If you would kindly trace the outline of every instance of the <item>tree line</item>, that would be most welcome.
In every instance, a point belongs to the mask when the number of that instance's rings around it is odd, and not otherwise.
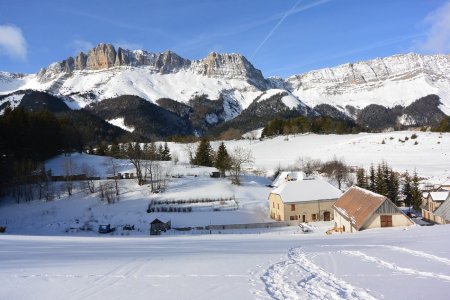
[[[422,202],[421,192],[419,188],[419,180],[417,172],[414,171],[412,178],[408,171],[402,174],[394,171],[386,162],[382,162],[375,168],[373,164],[371,166],[368,171],[363,168],[358,168],[356,175],[356,185],[360,187],[382,195],[388,198],[399,207],[401,202],[404,202],[405,206],[410,207],[412,206],[416,211],[420,210],[420,206]]]
[[[321,134],[342,134],[357,133],[361,131],[361,128],[353,122],[349,121],[334,119],[330,117],[313,117],[301,116],[296,118],[286,119],[276,119],[269,121],[263,130],[262,137],[268,137],[270,136],[303,133],[310,132]]]
[[[432,128],[432,131],[437,132],[450,132],[450,116],[445,116],[439,123],[438,125]]]

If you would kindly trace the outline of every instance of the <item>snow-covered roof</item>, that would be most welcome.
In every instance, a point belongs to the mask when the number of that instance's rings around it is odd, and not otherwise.
[[[279,174],[272,183],[273,188],[274,187],[278,187],[282,184],[287,181],[292,181],[303,180],[304,176],[305,177],[303,172],[299,171],[294,171],[290,172],[288,171],[284,171]]]
[[[433,201],[445,201],[449,196],[450,191],[440,191],[438,192],[430,192],[430,195]]]
[[[342,192],[327,182],[323,180],[317,179],[307,179],[309,180],[289,181],[285,182],[271,192],[271,193],[280,195],[284,203],[290,203],[303,202],[335,199],[339,198],[342,194]]]

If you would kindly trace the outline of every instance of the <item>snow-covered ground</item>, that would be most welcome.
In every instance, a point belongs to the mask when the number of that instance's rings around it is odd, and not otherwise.
[[[229,180],[208,177],[215,168],[193,167],[186,163],[186,145],[169,143],[172,152],[180,157],[180,163],[163,162],[162,169],[169,175],[167,190],[161,194],[152,194],[148,185],[138,186],[135,180],[119,180],[120,200],[112,205],[101,202],[97,194],[91,194],[78,182],[71,198],[65,195],[63,184],[55,185],[55,201],[35,201],[16,204],[13,199],[0,200],[0,226],[7,226],[7,232],[0,235],[0,277],[2,284],[0,299],[157,299],[447,299],[450,292],[450,242],[443,238],[450,235],[450,226],[375,229],[357,233],[325,235],[325,231],[333,226],[333,222],[316,222],[313,233],[303,234],[298,226],[267,229],[212,230],[198,229],[187,231],[171,230],[158,237],[149,237],[149,223],[155,218],[172,221],[172,227],[200,227],[216,225],[269,222],[268,210],[269,180],[262,175],[245,175],[242,186],[231,185]],[[437,183],[449,178],[450,134],[419,132],[416,140],[401,141],[415,132],[390,132],[377,134],[337,135],[301,135],[253,141],[246,140],[225,142],[230,151],[237,146],[250,148],[255,159],[254,168],[270,173],[279,166],[293,165],[300,157],[326,160],[335,156],[344,158],[348,164],[367,167],[385,160],[398,171],[415,169],[428,180]],[[205,208],[187,212],[146,212],[152,200],[231,199],[235,199],[239,207],[236,211]],[[71,158],[81,170],[83,165],[93,167],[102,178],[111,175],[111,158],[74,153]],[[59,156],[47,162],[45,167],[60,176],[65,156]],[[101,236],[95,231],[99,224],[111,224],[118,229],[112,234]],[[119,172],[136,172],[128,160],[115,160]],[[126,231],[121,228],[126,224],[134,225],[136,230]]]
[[[258,234],[223,234],[165,237],[68,237],[0,236],[0,279],[2,283],[0,299],[227,299],[447,299],[450,292],[450,267],[449,240],[441,238],[450,235],[450,226],[434,226],[430,227],[413,227],[407,230],[399,229],[381,229],[352,234],[338,234],[326,237],[322,232],[315,234],[303,234],[294,228]]]
[[[333,135],[301,134],[297,135],[281,136],[261,141],[255,140],[226,141],[227,150],[231,150],[236,146],[244,147],[251,150],[255,161],[254,167],[273,173],[279,166],[284,167],[293,166],[301,158],[319,159],[323,161],[331,159],[335,156],[344,159],[348,165],[369,167],[372,162],[375,166],[384,160],[397,171],[403,172],[407,169],[411,174],[416,168],[418,173],[429,181],[437,183],[443,182],[450,177],[450,133],[441,133],[410,131],[397,131],[382,133],[363,133],[351,135]],[[186,161],[186,151],[183,151],[183,145],[169,143],[170,148],[179,153],[182,160]],[[413,134],[418,135],[417,139],[410,139]],[[216,149],[220,142],[212,144]],[[409,138],[405,142],[405,137]],[[381,144],[384,139],[385,144]]]

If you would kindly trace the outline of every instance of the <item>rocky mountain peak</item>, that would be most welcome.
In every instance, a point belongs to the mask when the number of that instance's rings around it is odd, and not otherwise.
[[[191,67],[195,73],[207,76],[215,77],[236,78],[247,79],[257,86],[264,87],[266,83],[261,71],[257,69],[242,55],[233,53],[229,54],[222,54],[214,52],[210,52],[205,59],[198,60],[193,62]]]
[[[115,65],[116,57],[116,52],[114,46],[110,44],[99,44],[88,52],[86,65],[87,69],[92,70],[96,70],[109,68]]]
[[[69,74],[74,71],[85,70],[100,70],[123,66],[144,66],[148,67],[157,73],[166,74],[177,72],[183,70],[191,71],[197,74],[212,77],[221,77],[229,79],[244,79],[261,88],[265,88],[267,84],[260,70],[256,69],[244,56],[237,54],[222,54],[213,52],[208,54],[206,58],[191,62],[190,60],[183,58],[171,51],[166,51],[162,53],[154,53],[141,50],[129,50],[121,48],[116,48],[111,44],[105,44],[101,43],[86,53],[80,52],[75,58],[70,57],[63,61],[51,64],[49,67],[41,69],[38,75],[39,81],[44,82],[50,81],[58,77],[62,74]]]

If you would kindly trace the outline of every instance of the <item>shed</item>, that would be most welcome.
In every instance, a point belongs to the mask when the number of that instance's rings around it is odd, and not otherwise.
[[[342,192],[324,180],[316,179],[306,179],[298,181],[287,181],[282,184],[271,192],[269,196],[270,214],[270,218],[280,221],[286,221],[299,220],[303,222],[316,221],[329,221],[333,219],[332,206],[337,199],[342,195]]]
[[[150,235],[159,235],[162,233],[160,232],[165,232],[170,229],[171,229],[171,221],[163,222],[157,218],[151,222],[150,225]]]
[[[382,195],[354,186],[347,190],[336,202],[333,206],[334,210],[334,217],[337,227],[341,228],[345,231],[352,232],[372,228],[407,226],[413,225],[413,222],[390,200],[386,197]]]

